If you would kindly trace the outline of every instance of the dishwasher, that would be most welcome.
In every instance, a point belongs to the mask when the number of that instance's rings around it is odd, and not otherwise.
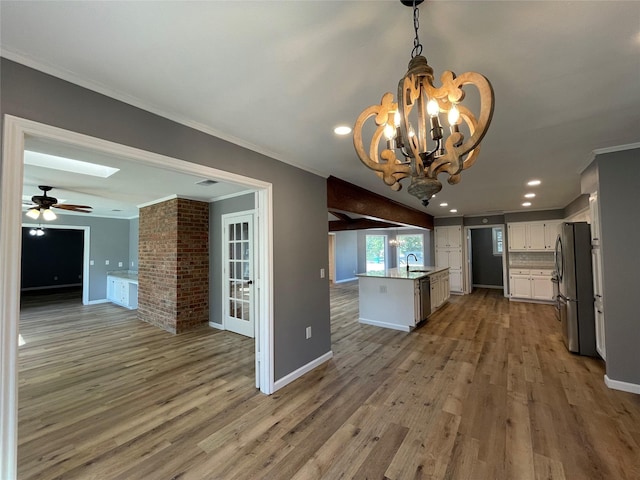
[[[419,279],[420,311],[420,321],[424,321],[430,316],[431,312],[431,301],[430,297],[431,293],[430,284],[430,276]]]

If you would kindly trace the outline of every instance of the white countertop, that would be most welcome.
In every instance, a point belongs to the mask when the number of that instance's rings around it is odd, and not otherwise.
[[[124,270],[122,271],[112,271],[107,273],[108,276],[116,277],[130,281],[134,283],[138,283],[138,275],[139,274]]]
[[[417,265],[411,266],[408,273],[406,267],[393,268],[385,270],[356,274],[359,277],[385,278],[415,280],[449,269],[448,267],[422,266]]]

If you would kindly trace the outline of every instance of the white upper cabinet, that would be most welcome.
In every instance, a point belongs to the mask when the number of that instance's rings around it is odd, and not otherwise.
[[[461,248],[462,242],[462,226],[448,226],[446,227],[435,227],[435,238],[436,248]]]
[[[528,222],[512,223],[508,224],[508,231],[509,251],[553,251],[555,246],[555,241],[560,221],[549,221],[545,222]]]

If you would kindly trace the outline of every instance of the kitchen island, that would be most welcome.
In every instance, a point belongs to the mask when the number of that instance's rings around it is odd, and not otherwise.
[[[448,267],[415,266],[409,269],[403,268],[395,268],[358,274],[359,280],[359,322],[372,325],[409,332],[414,329],[417,324],[427,319],[430,314],[445,303],[449,299]]]

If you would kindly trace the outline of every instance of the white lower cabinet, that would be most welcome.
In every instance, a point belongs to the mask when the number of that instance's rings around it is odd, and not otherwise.
[[[551,270],[512,269],[511,269],[510,270],[510,297],[516,299],[528,299],[540,301],[553,301],[553,285],[551,281],[552,274]]]
[[[109,275],[107,278],[107,300],[130,309],[136,309],[138,306],[138,285],[136,281],[129,278]]]
[[[461,293],[463,291],[462,274],[462,248],[436,248],[436,267],[449,267],[449,276],[450,292],[457,292]]]
[[[447,302],[450,296],[449,275],[446,271],[430,275],[431,303],[431,313],[435,312],[439,308]]]

